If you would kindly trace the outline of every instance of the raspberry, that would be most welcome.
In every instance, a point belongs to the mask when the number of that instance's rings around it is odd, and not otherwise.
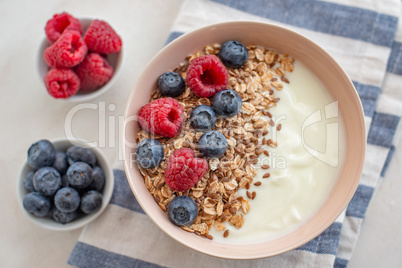
[[[48,20],[45,29],[46,34],[47,38],[50,43],[54,43],[61,35],[64,31],[69,30],[75,30],[82,34],[82,26],[80,21],[66,12],[64,12],[60,14],[55,14],[52,19]]]
[[[56,98],[67,98],[75,94],[79,89],[80,85],[80,81],[77,75],[70,69],[59,69],[53,68],[49,70],[44,79],[47,90],[50,95]]]
[[[192,187],[204,176],[208,169],[208,163],[205,159],[199,158],[195,158],[195,154],[193,150],[189,148],[175,150],[168,160],[167,166],[164,173],[165,181],[170,188],[175,191],[187,191]]]
[[[113,74],[113,68],[106,59],[97,53],[89,53],[84,59],[82,63],[81,63],[75,68],[75,72],[76,72],[81,81],[81,85],[80,90],[94,90],[106,84],[111,78]]]
[[[121,51],[122,41],[118,34],[113,30],[109,24],[104,21],[97,20],[93,20],[91,24],[85,33],[84,38],[89,50],[93,52],[97,52],[103,54],[109,54]]]
[[[219,59],[219,58],[214,55],[206,55],[195,58],[191,61],[189,65],[187,70],[186,77],[187,84],[194,93],[196,95],[200,97],[212,97],[218,92],[226,88],[228,81],[228,72],[225,67]]]
[[[87,47],[79,32],[71,30],[67,31],[64,31],[57,41],[46,49],[44,55],[45,60],[49,66],[54,67],[63,68],[67,68],[72,67],[79,64],[84,59],[87,52]]]
[[[169,97],[167,98],[161,98],[154,101],[142,107],[140,111],[138,120],[141,127],[146,130],[155,134],[160,135],[164,137],[174,137],[178,135],[180,131],[181,127],[183,123],[183,109],[180,105],[175,99]]]

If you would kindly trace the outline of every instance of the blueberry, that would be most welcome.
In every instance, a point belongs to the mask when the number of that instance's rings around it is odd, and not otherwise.
[[[68,162],[71,165],[76,162],[82,162],[86,163],[92,167],[95,166],[96,162],[96,157],[94,153],[89,149],[76,146],[71,146],[73,147],[68,148],[66,153]]]
[[[60,223],[64,224],[68,223],[72,221],[76,218],[77,214],[77,212],[75,211],[69,213],[63,212],[59,210],[55,207],[54,207],[52,211],[52,216],[55,221]]]
[[[187,196],[181,195],[183,196],[178,196],[173,199],[169,204],[167,210],[168,216],[171,222],[179,226],[189,225],[192,224],[198,215],[198,207],[195,201],[191,198]]]
[[[90,185],[93,179],[92,176],[92,169],[87,163],[81,162],[76,162],[71,165],[67,170],[67,176],[70,186],[74,187],[78,189],[83,189]]]
[[[35,172],[32,171],[28,173],[26,177],[25,177],[23,182],[24,184],[25,189],[29,191],[30,192],[35,192],[35,189],[33,185],[33,177]]]
[[[226,89],[215,94],[212,105],[214,110],[215,110],[216,114],[223,117],[230,117],[234,116],[239,113],[240,110],[242,106],[242,100],[239,94],[235,91],[230,89]]]
[[[56,153],[55,149],[53,145],[50,141],[46,140],[39,140],[31,145],[27,153],[28,155],[27,160],[28,158],[28,163],[32,168],[37,169],[47,166],[51,166],[53,163],[55,159],[55,155]]]
[[[65,187],[58,190],[54,198],[54,204],[56,208],[62,212],[69,213],[74,211],[79,207],[81,199],[79,193],[73,188],[69,187]]]
[[[36,191],[46,196],[50,196],[57,192],[57,190],[61,187],[62,183],[60,174],[57,170],[51,167],[43,167],[35,172],[33,179],[33,184]]]
[[[185,82],[183,78],[178,73],[174,72],[165,72],[159,77],[158,82],[158,87],[162,94],[169,97],[177,97],[183,93],[185,89]]]
[[[226,139],[224,135],[217,131],[213,130],[207,132],[202,135],[201,136],[198,142],[198,148],[201,154],[208,158],[220,158],[225,152],[227,148],[228,144]]]
[[[217,120],[217,117],[215,111],[210,106],[206,105],[199,105],[193,109],[190,115],[190,123],[193,128],[197,131],[206,131],[210,130],[214,127]]]
[[[103,200],[102,194],[97,191],[93,190],[90,190],[82,196],[81,205],[80,207],[82,211],[86,214],[90,214],[94,213],[99,210],[102,204],[102,198]]]
[[[49,212],[51,208],[51,203],[49,199],[39,193],[35,192],[31,192],[26,195],[23,200],[23,205],[24,209],[30,213],[34,214],[35,216],[42,217],[46,217]]]
[[[101,192],[104,186],[105,180],[105,176],[103,170],[99,167],[97,166],[92,169],[92,178],[93,178],[92,182],[89,187],[91,189]]]
[[[65,153],[61,151],[56,151],[55,157],[55,161],[53,163],[52,167],[54,168],[62,175],[66,173],[68,167],[68,163],[66,153]]]
[[[164,157],[164,149],[161,143],[158,141],[154,139],[144,139],[139,143],[137,148],[136,151],[136,158],[140,166],[146,169],[150,168],[154,168],[158,166],[162,161]]]
[[[68,179],[67,174],[64,174],[62,177],[62,187],[68,187],[69,186],[69,182]]]
[[[220,59],[225,66],[232,68],[239,68],[245,65],[248,59],[248,51],[246,47],[241,43],[240,42],[231,40],[224,43],[222,45],[220,49],[219,54]]]

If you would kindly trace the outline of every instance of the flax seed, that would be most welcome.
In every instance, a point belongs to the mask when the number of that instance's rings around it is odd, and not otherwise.
[[[261,136],[262,132],[259,130],[257,130],[253,132],[253,135],[258,138],[259,137]]]
[[[265,173],[263,176],[263,178],[269,178],[270,177],[270,173]]]
[[[269,145],[273,143],[274,142],[270,139],[267,140],[267,145]]]
[[[253,142],[260,140],[257,138],[259,137],[254,137],[254,136],[249,139]]]
[[[223,237],[226,237],[224,238],[228,237],[229,234],[229,230],[227,230],[223,233]]]

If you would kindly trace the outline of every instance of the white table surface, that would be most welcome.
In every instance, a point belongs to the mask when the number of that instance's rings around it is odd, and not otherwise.
[[[51,98],[47,93],[36,69],[37,50],[41,41],[45,36],[44,29],[46,22],[53,14],[66,11],[77,17],[86,17],[99,18],[109,22],[123,38],[125,54],[123,67],[117,81],[109,92],[90,102],[100,106],[114,104],[117,108],[113,111],[106,110],[106,133],[98,126],[99,110],[82,110],[74,116],[71,127],[75,136],[91,141],[100,141],[99,137],[106,137],[106,146],[101,148],[112,163],[118,155],[118,138],[121,131],[116,127],[114,134],[116,146],[109,146],[109,118],[114,117],[117,123],[119,117],[123,115],[127,96],[136,79],[146,64],[163,46],[183,0],[161,0],[77,1],[73,0],[55,1],[46,0],[28,1],[1,0],[0,5],[0,103],[2,124],[0,146],[1,183],[0,200],[1,215],[0,226],[0,267],[68,267],[66,261],[82,229],[73,231],[59,232],[43,229],[30,222],[24,215],[16,198],[16,182],[21,167],[26,158],[26,152],[31,143],[42,138],[51,139],[65,136],[65,115],[77,104]],[[386,177],[376,193],[368,210],[361,235],[349,267],[402,267],[402,194],[402,180],[399,175],[402,171],[402,152],[397,150]]]

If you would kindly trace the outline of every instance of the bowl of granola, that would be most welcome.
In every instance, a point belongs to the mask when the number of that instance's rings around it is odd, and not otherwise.
[[[274,25],[254,22],[229,22],[209,26],[187,33],[173,41],[158,53],[145,68],[132,90],[127,102],[123,135],[123,148],[127,178],[134,195],[148,216],[165,232],[180,243],[205,254],[230,259],[252,259],[274,256],[302,246],[330,227],[351,200],[359,182],[365,154],[365,132],[363,110],[355,88],[343,69],[326,51],[309,39],[291,30]]]

